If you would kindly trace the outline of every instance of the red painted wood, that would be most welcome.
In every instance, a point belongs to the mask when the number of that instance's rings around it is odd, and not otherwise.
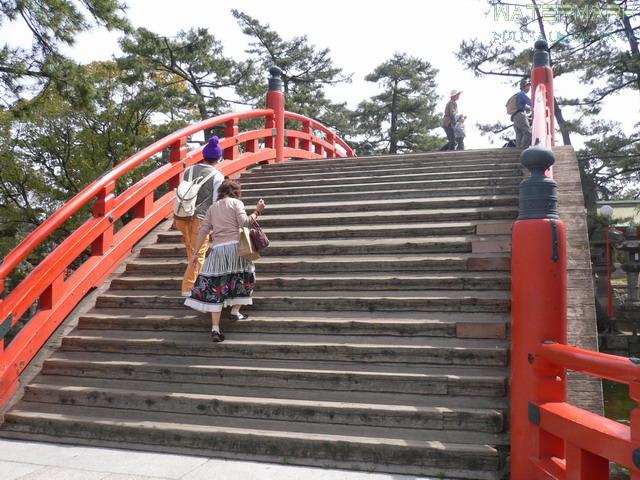
[[[553,433],[566,439],[568,443],[599,456],[610,460],[638,472],[637,468],[633,464],[631,455],[634,449],[640,447],[640,443],[632,442],[630,436],[630,427],[563,402],[545,403],[540,405],[541,419],[540,428]],[[567,468],[571,468],[567,459]]]
[[[537,349],[537,358],[563,367],[568,369],[585,373],[594,376],[628,384],[636,382],[640,382],[640,366],[636,365],[628,358],[583,349],[567,345],[557,344],[540,344]]]
[[[273,139],[273,148],[275,149],[276,155],[275,161],[280,162],[284,161],[284,148],[285,130],[284,126],[285,118],[285,100],[283,92],[275,90],[271,90],[267,92],[266,102],[266,106],[274,112],[273,128],[275,133]]]
[[[566,480],[609,480],[609,460],[605,458],[585,450],[571,443],[567,444],[566,461]]]
[[[6,257],[0,267],[0,293],[3,293],[4,280],[29,254],[70,217],[83,207],[93,201],[93,215],[48,256],[18,285],[4,299],[0,297],[1,321],[12,315],[12,327],[36,300],[40,299],[40,309],[6,348],[0,339],[0,406],[6,403],[15,390],[20,374],[54,331],[90,289],[100,284],[129,254],[134,245],[161,221],[172,214],[173,190],[154,202],[154,191],[168,183],[171,188],[176,187],[185,168],[202,160],[202,147],[189,152],[186,144],[189,136],[218,125],[224,125],[227,136],[219,143],[229,157],[218,166],[225,176],[240,173],[255,164],[284,158],[284,101],[282,97],[278,122],[274,110],[266,109],[222,115],[185,128],[158,141],[119,164],[110,172],[88,186],[31,233],[23,242]],[[157,169],[116,197],[114,193],[117,180],[164,149],[169,149],[169,162]],[[239,132],[240,119],[265,118],[266,128],[247,132]],[[65,280],[65,276],[70,264],[89,247],[93,248],[91,256]],[[115,234],[114,223],[128,213],[132,213],[132,220]],[[303,158],[311,152],[290,147],[287,152],[292,157]],[[299,116],[307,126],[312,124],[310,119]],[[241,154],[238,148],[240,144],[245,144],[245,152]],[[260,140],[264,141],[264,148],[260,148]]]
[[[553,234],[551,221],[547,219],[516,220],[512,233],[512,330],[511,379],[511,476],[512,480],[529,478],[535,470],[530,458],[564,457],[562,440],[546,434],[529,421],[529,403],[537,404],[545,402],[562,402],[566,400],[566,376],[563,368],[534,359],[540,344],[548,340],[566,344],[567,274],[566,230],[562,222],[557,221],[558,233],[558,260],[553,262]]]

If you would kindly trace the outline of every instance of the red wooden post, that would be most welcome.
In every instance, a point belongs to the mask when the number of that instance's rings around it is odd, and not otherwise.
[[[311,123],[309,120],[303,122],[302,128],[302,132],[309,136],[309,137],[313,134]],[[304,150],[305,151],[311,151],[311,143],[309,139],[302,139],[300,142],[300,149]]]
[[[535,479],[532,458],[564,457],[563,441],[539,429],[539,404],[543,402],[564,402],[566,398],[566,378],[563,370],[540,361],[535,362],[535,353],[541,342],[550,341],[565,344],[567,328],[567,259],[565,226],[558,218],[556,184],[552,179],[544,176],[544,171],[554,163],[554,154],[544,147],[530,147],[521,154],[521,163],[533,173],[520,185],[520,212],[512,232],[512,311],[511,398],[511,480]]]
[[[259,147],[258,139],[252,139],[245,142],[245,146],[246,152],[250,153],[254,153],[258,151]]]
[[[147,195],[133,207],[132,211],[133,215],[133,218],[146,218],[150,214],[153,209],[154,201],[154,197],[152,192],[151,194]]]
[[[273,121],[267,120],[266,128],[273,128],[273,138],[271,142],[267,142],[267,146],[275,149],[276,155],[275,162],[282,162],[284,159],[284,144],[285,132],[284,123],[285,101],[283,90],[283,86],[281,78],[282,71],[277,67],[273,67],[268,70],[271,76],[269,79],[269,88],[266,100],[266,107],[274,111],[274,117]]]
[[[234,118],[225,123],[224,136],[226,138],[230,138],[234,139],[234,144],[231,146],[224,149],[223,158],[229,160],[234,160],[239,156],[237,141],[237,136],[239,133],[239,120],[236,118]]]
[[[553,71],[550,64],[549,49],[547,42],[543,40],[538,40],[534,45],[535,51],[533,59],[533,68],[531,74],[531,97],[534,98],[537,86],[544,83],[546,87],[546,105],[549,110],[550,132],[552,146],[555,146],[555,123],[554,108]]]
[[[101,189],[93,206],[93,213],[94,217],[103,217],[109,213],[113,207],[115,200],[113,193],[115,189],[115,181],[109,181],[102,190]],[[104,255],[111,247],[113,240],[114,231],[113,220],[109,218],[111,224],[92,244],[92,255]]]
[[[187,141],[187,137],[182,137],[171,146],[170,154],[169,158],[170,162],[174,164],[183,161],[188,151],[186,145]],[[181,180],[181,172],[173,177],[169,181],[169,188],[172,190],[176,188],[179,184]]]
[[[640,408],[637,406],[640,405],[640,383],[629,383],[629,395],[630,399],[636,402],[636,408],[633,409],[630,414],[630,440],[633,442],[640,442]],[[633,454],[632,459],[635,465],[640,469],[640,449],[636,449]],[[640,480],[640,474],[633,470],[631,472],[631,480]]]
[[[40,310],[48,310],[53,308],[64,291],[64,272],[52,281],[52,282],[45,290],[41,295],[39,299],[39,306]]]
[[[332,132],[327,135],[327,140],[332,146],[332,148],[327,151],[327,157],[330,158],[335,158],[336,156],[336,149],[335,136]]]
[[[607,480],[609,477],[609,460],[582,449],[579,447],[568,443],[566,454],[566,480]]]

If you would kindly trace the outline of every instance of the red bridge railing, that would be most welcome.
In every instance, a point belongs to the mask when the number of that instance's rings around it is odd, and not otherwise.
[[[520,192],[520,212],[512,233],[512,344],[511,367],[511,480],[607,480],[611,461],[630,469],[632,480],[640,480],[640,408],[632,410],[630,427],[567,403],[567,369],[630,385],[630,398],[640,402],[640,360],[604,354],[567,345],[567,251],[565,224],[558,218],[556,184],[546,173],[554,162],[553,147],[553,87],[546,42],[538,41],[536,45],[532,82],[534,99],[533,146],[522,153],[521,161],[531,172],[531,176],[522,182]]]
[[[224,137],[220,142],[225,159],[218,167],[225,176],[237,174],[258,163],[281,162],[288,158],[316,159],[354,156],[353,150],[330,130],[312,119],[285,111],[278,69],[271,69],[266,109],[226,114],[189,126],[158,141],[119,164],[112,170],[88,186],[39,226],[5,258],[0,266],[0,296],[4,293],[5,279],[40,245],[70,217],[92,202],[93,215],[66,239],[38,265],[5,297],[0,297],[0,407],[6,403],[16,389],[21,374],[50,336],[90,289],[99,285],[130,253],[135,244],[162,221],[171,215],[175,189],[185,168],[202,160],[202,147],[189,151],[186,144],[190,136],[217,126],[224,126]],[[170,161],[116,196],[116,181],[168,148]],[[5,337],[32,305],[37,302],[37,311],[9,344],[5,346]],[[265,128],[241,132],[241,122],[254,119],[263,119]],[[284,129],[285,117],[301,122],[302,130]],[[69,267],[90,248],[88,258],[69,274]],[[115,223],[126,215],[133,218],[116,232]]]

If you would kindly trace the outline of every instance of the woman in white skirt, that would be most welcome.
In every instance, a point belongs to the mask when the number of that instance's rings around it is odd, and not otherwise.
[[[255,285],[255,271],[254,264],[238,255],[239,227],[247,226],[266,208],[263,199],[258,200],[255,211],[250,215],[246,214],[245,207],[241,199],[241,185],[233,180],[225,180],[218,189],[218,198],[207,211],[200,228],[197,252],[207,236],[211,234],[213,238],[209,252],[197,279],[185,304],[198,311],[211,313],[212,323],[211,337],[214,342],[224,341],[224,336],[220,331],[221,308],[231,306],[230,320],[242,320],[249,317],[240,313],[240,306],[253,304],[251,296]]]

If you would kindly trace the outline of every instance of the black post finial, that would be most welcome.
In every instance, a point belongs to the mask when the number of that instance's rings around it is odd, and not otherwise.
[[[536,41],[534,45],[535,52],[533,58],[533,67],[550,66],[549,50],[549,46],[546,40],[541,40]]]
[[[278,66],[274,66],[269,68],[269,72],[271,76],[270,75],[268,86],[269,91],[283,91],[283,83],[281,77],[282,71]]]
[[[521,182],[520,187],[518,220],[531,219],[558,219],[557,201],[558,202],[556,181],[545,176],[544,172],[555,163],[555,157],[552,151],[541,146],[534,146],[523,151],[521,155],[521,164],[531,172],[530,176]]]

